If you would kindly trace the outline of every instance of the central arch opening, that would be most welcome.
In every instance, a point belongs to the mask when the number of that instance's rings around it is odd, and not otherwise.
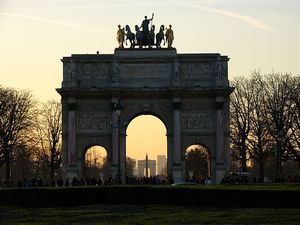
[[[167,138],[166,134],[167,132],[166,128],[164,124],[158,117],[151,115],[141,115],[134,118],[129,124],[126,131],[127,136],[126,141],[126,174],[128,183],[137,182],[164,182],[167,177]],[[131,167],[129,170],[127,166],[131,162]]]

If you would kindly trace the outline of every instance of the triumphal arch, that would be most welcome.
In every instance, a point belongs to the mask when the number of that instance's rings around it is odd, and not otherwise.
[[[185,154],[188,147],[195,144],[203,145],[209,150],[210,160],[209,173],[213,182],[218,184],[228,169],[229,159],[229,96],[233,89],[229,86],[227,65],[229,58],[216,53],[180,54],[172,46],[174,36],[170,25],[165,34],[163,24],[156,38],[156,44],[154,38],[154,26],[149,30],[146,16],[141,27],[145,30],[132,35],[127,24],[127,39],[130,39],[131,47],[127,49],[123,46],[126,30],[119,25],[118,36],[119,48],[115,49],[114,54],[74,54],[68,57],[63,57],[63,80],[61,88],[57,89],[62,98],[63,124],[63,175],[70,178],[83,176],[85,155],[86,150],[92,146],[98,145],[106,148],[111,177],[116,179],[121,183],[125,183],[126,149],[126,129],[131,120],[140,115],[152,115],[158,117],[165,125],[167,132],[167,173],[176,183],[185,180]],[[169,48],[161,48],[161,43],[165,35]]]
[[[138,48],[126,49],[116,48],[113,54],[75,54],[63,58],[63,80],[61,88],[57,89],[62,98],[63,116],[63,175],[71,178],[74,176],[81,177],[84,164],[84,156],[86,149],[93,145],[103,146],[107,151],[112,178],[118,176],[124,181],[125,174],[126,146],[126,128],[130,121],[140,115],[149,114],[157,117],[165,124],[167,131],[168,174],[177,182],[184,180],[185,168],[184,164],[186,147],[195,144],[200,144],[209,148],[211,159],[211,174],[213,182],[219,182],[228,168],[229,152],[229,96],[233,89],[229,87],[227,65],[229,58],[218,54],[177,54],[176,48]]]

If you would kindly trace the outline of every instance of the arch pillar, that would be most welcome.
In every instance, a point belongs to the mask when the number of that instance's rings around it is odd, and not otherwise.
[[[117,116],[116,110],[112,110],[112,120],[111,124],[112,130],[112,152],[111,157],[112,155],[111,163],[111,175],[113,179],[117,178],[118,172],[118,155],[119,139],[118,114]],[[118,98],[112,98],[112,105],[117,104],[118,100]]]
[[[121,184],[125,184],[126,182],[126,132],[124,127],[121,127],[120,132],[120,170]]]
[[[181,155],[181,134],[180,123],[181,125],[180,118],[180,108],[181,104],[180,99],[179,97],[175,97],[174,99],[173,97],[173,155],[172,172],[172,176],[174,180],[174,183],[179,183],[184,181],[184,177],[183,170]]]
[[[224,114],[223,110],[224,106],[224,100],[223,96],[217,96],[216,99],[216,156],[214,164],[215,169],[214,174],[214,183],[220,183],[226,171],[226,168],[224,160],[224,144],[225,146],[224,139]]]
[[[78,169],[77,165],[78,163],[76,159],[77,159],[76,152],[76,99],[74,98],[68,98],[67,105],[68,114],[67,112],[68,123],[68,127],[67,131],[68,141],[67,143],[68,155],[67,167],[65,176],[71,180],[74,177],[78,177]]]

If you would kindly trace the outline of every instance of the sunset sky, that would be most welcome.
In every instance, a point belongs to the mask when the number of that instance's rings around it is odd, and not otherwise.
[[[289,72],[293,74],[300,74],[299,54],[300,50],[300,0],[200,0],[196,1],[142,0],[137,1],[121,0],[114,1],[98,0],[0,0],[0,85],[31,90],[36,99],[43,101],[53,99],[60,100],[59,96],[54,89],[60,87],[62,79],[62,67],[61,58],[73,54],[88,53],[93,54],[97,52],[112,54],[117,45],[116,38],[117,25],[129,25],[133,28],[136,24],[140,25],[145,15],[151,17],[152,11],[155,15],[153,22],[156,26],[172,24],[175,36],[174,45],[179,53],[206,53],[218,52],[231,58],[229,62],[229,78],[239,75],[247,75],[253,70],[259,70],[263,73],[280,72]],[[130,133],[132,128],[133,133],[146,126],[149,132],[154,133],[158,130],[165,134],[161,127],[162,123],[158,120],[157,124],[150,119],[145,126],[146,119],[138,119],[130,124],[128,130],[129,138],[136,135]],[[140,154],[144,156],[146,151],[161,148],[158,152],[166,152],[161,142],[160,147],[149,145],[149,150],[143,150]],[[142,146],[126,146],[136,152]],[[157,138],[150,138],[152,142],[159,142]],[[141,136],[136,136],[135,140],[140,140]],[[133,144],[138,142],[133,140]]]

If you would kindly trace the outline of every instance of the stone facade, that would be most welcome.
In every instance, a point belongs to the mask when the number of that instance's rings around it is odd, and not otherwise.
[[[196,144],[204,145],[209,149],[211,157],[211,172],[213,182],[218,183],[228,168],[229,152],[229,96],[233,89],[229,87],[227,66],[229,58],[218,54],[177,54],[176,49],[116,49],[114,54],[97,54],[75,55],[63,58],[63,78],[62,87],[57,90],[62,97],[63,117],[63,172],[65,177],[82,176],[85,152],[90,146],[99,145],[106,149],[111,169],[112,176],[116,176],[119,168],[123,182],[125,178],[126,138],[126,129],[131,120],[140,115],[147,114],[156,116],[163,122],[167,130],[167,160],[168,174],[174,178],[175,182],[183,181],[185,172],[184,163],[186,149],[191,145]],[[124,107],[119,118],[112,106],[118,102],[119,99]]]

